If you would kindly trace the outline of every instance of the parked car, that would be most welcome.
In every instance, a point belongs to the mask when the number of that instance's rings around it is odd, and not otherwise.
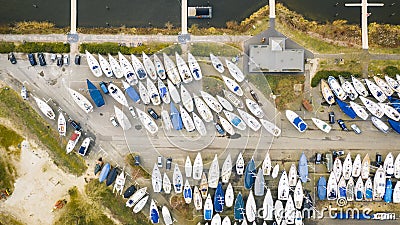
[[[334,124],[335,122],[335,116],[334,112],[329,112],[329,122],[330,124]]]
[[[37,64],[35,57],[33,53],[29,53],[31,54],[28,54],[28,58],[31,65],[32,66],[38,65]]]
[[[315,164],[321,164],[322,162],[322,154],[320,153],[316,153],[315,156]]]
[[[382,165],[382,155],[378,153],[376,153],[375,166],[378,167]]]
[[[80,65],[81,57],[78,53],[75,57],[75,63],[76,65]]]
[[[110,119],[111,122],[114,127],[118,127],[119,125],[117,121],[116,120],[115,116],[111,116]]]
[[[99,84],[101,88],[101,90],[102,90],[104,94],[109,94],[109,93],[106,83],[103,81],[102,80]]]
[[[159,166],[161,169],[162,165],[162,156],[158,156],[157,161],[158,168]]]
[[[328,153],[325,155],[326,164],[328,173],[329,172],[333,171],[332,170],[333,163],[332,154]]]
[[[353,131],[357,134],[361,134],[361,130],[360,129],[356,124],[352,124],[351,127]]]
[[[348,131],[348,129],[346,125],[342,119],[338,119],[337,121],[339,125],[343,131]]]
[[[170,156],[168,159],[167,157],[166,164],[166,169],[169,170],[171,169],[172,162],[172,158]]]
[[[63,56],[63,64],[65,65],[69,65],[69,55],[67,54]]]
[[[159,119],[159,115],[155,112],[153,108],[149,108],[147,111],[149,115],[151,115],[155,120]]]
[[[41,53],[37,53],[37,58],[38,56],[40,66],[45,66],[46,64],[45,58],[44,54],[40,52]]]
[[[50,58],[53,62],[57,59],[57,55],[53,53],[52,53]]]
[[[12,52],[8,54],[8,58],[12,64],[16,64],[17,62],[16,58],[14,54],[14,52],[13,54]]]
[[[219,134],[224,135],[225,133],[225,131],[222,127],[220,123],[216,123],[214,124],[216,129]]]
[[[56,59],[57,61],[57,66],[61,67],[63,65],[63,61],[62,56],[61,54],[58,54]]]
[[[339,150],[335,152],[337,153],[336,154],[339,156],[343,156],[344,154],[344,150]]]
[[[130,105],[129,110],[133,118],[136,118],[136,114],[135,110],[133,106],[131,106]]]
[[[79,123],[71,119],[69,121],[71,126],[76,130],[79,131],[83,130],[82,129]]]
[[[135,160],[134,164],[137,166],[141,165],[140,164],[140,156],[139,155],[135,155],[134,160]]]

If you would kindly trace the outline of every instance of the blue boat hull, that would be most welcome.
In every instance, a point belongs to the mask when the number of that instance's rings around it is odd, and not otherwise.
[[[224,207],[224,192],[222,188],[222,183],[220,182],[217,187],[214,197],[214,210],[217,212],[222,212]]]
[[[87,79],[87,83],[88,89],[90,96],[94,102],[97,107],[100,107],[104,105],[105,103],[100,91],[97,88],[91,81]]]
[[[104,181],[107,177],[110,170],[110,164],[108,163],[106,164],[105,164],[101,172],[99,177],[99,181],[100,183]]]
[[[388,123],[389,123],[393,130],[400,134],[400,122],[389,119],[388,118]]]
[[[386,203],[391,203],[392,201],[393,191],[392,186],[392,182],[390,178],[388,179],[387,179],[385,191],[384,198],[383,198]]]
[[[388,96],[388,100],[390,101],[392,107],[395,108],[399,113],[400,111],[400,100],[395,98],[391,96]]]
[[[336,98],[336,101],[339,106],[344,113],[348,116],[353,119],[355,119],[357,115],[356,114],[354,110],[346,103]]]
[[[251,189],[255,181],[256,173],[255,163],[253,157],[249,162],[246,167],[244,181],[244,187],[247,189]]]
[[[172,124],[175,130],[181,130],[183,126],[182,121],[181,115],[180,114],[174,104],[174,103],[171,102],[170,104],[170,108],[171,114],[170,112],[171,120]]]
[[[242,193],[239,193],[235,201],[234,210],[234,219],[237,220],[242,221],[244,218],[244,203],[243,198],[241,194]]]

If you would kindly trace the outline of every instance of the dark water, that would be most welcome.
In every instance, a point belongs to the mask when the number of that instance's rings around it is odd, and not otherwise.
[[[85,27],[114,26],[131,26],[142,27],[147,26],[164,27],[169,20],[176,27],[180,27],[180,0],[78,0],[78,26]],[[8,24],[17,21],[50,21],[60,27],[69,25],[70,19],[70,0],[0,0],[0,24]],[[247,17],[264,5],[268,4],[268,0],[188,0],[188,6],[205,6],[209,5],[213,7],[213,19],[189,19],[189,26],[194,23],[207,27],[209,26],[224,27],[227,21],[233,20],[240,21]],[[281,0],[287,7],[304,15],[310,19],[321,21],[331,21],[337,19],[345,19],[352,23],[359,23],[360,19],[360,7],[345,7],[343,3],[352,2],[361,2],[361,0]],[[383,23],[400,24],[400,0],[369,0],[372,2],[380,2],[385,3],[385,7],[370,7],[369,11],[373,14],[369,17],[369,21]]]

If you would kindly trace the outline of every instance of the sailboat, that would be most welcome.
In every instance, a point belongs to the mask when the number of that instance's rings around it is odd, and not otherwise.
[[[156,194],[157,193],[161,192],[162,186],[162,180],[161,173],[156,163],[155,163],[153,168],[152,175],[152,184],[153,190]]]
[[[274,212],[274,202],[272,196],[271,191],[268,187],[267,190],[263,203],[263,219],[269,221],[273,220]]]
[[[124,171],[122,171],[121,174],[118,175],[115,182],[113,189],[113,194],[114,192],[115,191],[117,192],[115,193],[122,195],[123,190],[125,185],[126,177]]]
[[[398,93],[400,92],[400,84],[396,80],[392,78],[387,75],[385,75],[385,79],[387,83],[390,87],[392,89]]]
[[[289,196],[287,203],[286,201],[285,210],[285,220],[286,224],[294,224],[295,219],[295,215],[296,209],[295,209],[293,201],[292,196]]]
[[[213,66],[218,72],[222,74],[224,71],[224,67],[222,63],[218,57],[211,53],[210,54],[210,58]]]
[[[170,212],[166,206],[163,206],[162,208],[162,212],[164,223],[167,225],[172,225],[173,223],[172,217],[170,213]]]
[[[114,105],[114,109],[116,118],[121,127],[124,131],[127,130],[129,130],[131,127],[132,126],[128,118],[125,114],[121,109]]]
[[[205,136],[207,133],[207,131],[204,123],[200,117],[194,112],[192,112],[193,121],[196,129],[199,133],[201,136]]]
[[[278,225],[280,225],[282,221],[283,219],[284,221],[284,209],[282,201],[281,201],[278,199],[277,201],[276,199],[274,212],[275,214],[275,220]]]
[[[244,175],[244,187],[247,189],[251,189],[255,181],[256,173],[256,168],[254,160],[254,158],[251,158],[251,159],[246,166],[245,172]]]
[[[71,152],[74,148],[79,140],[80,136],[81,136],[81,132],[76,130],[72,134],[67,144],[66,149],[67,154]]]
[[[178,85],[179,86],[181,82],[181,79],[178,71],[175,64],[171,59],[169,56],[164,53],[163,52],[164,63],[165,69],[168,77],[174,85]]]
[[[283,170],[281,176],[280,181],[279,179],[278,190],[278,200],[288,200],[289,196],[289,187],[287,174],[285,170]]]
[[[204,216],[204,220],[211,220],[213,216],[213,205],[210,194],[208,194],[208,195],[205,202],[204,207],[204,213],[203,211]]]
[[[87,83],[88,90],[91,97],[97,107],[100,107],[104,105],[105,103],[100,91],[97,88],[90,80],[86,79]]]
[[[368,117],[369,116],[367,112],[363,107],[356,103],[352,101],[350,101],[350,105],[352,109],[353,109],[357,116],[364,120],[366,120]]]
[[[147,187],[144,187],[138,190],[128,199],[126,203],[126,207],[130,207],[129,208],[134,206],[142,197],[146,195]]]
[[[161,99],[157,88],[153,82],[148,78],[146,79],[147,93],[153,105],[157,105],[161,104]]]
[[[157,77],[157,75],[155,67],[149,56],[143,52],[142,53],[142,58],[144,67],[147,72],[147,73],[152,80],[155,80]]]
[[[176,62],[179,74],[180,74],[181,78],[184,83],[188,83],[192,82],[193,78],[189,68],[183,58],[176,52],[175,53]]]
[[[386,177],[384,168],[381,165],[377,170],[374,177],[373,186],[373,199],[376,200],[382,200],[383,197],[385,193],[385,191]]]
[[[172,100],[176,103],[180,103],[181,101],[179,93],[177,89],[172,82],[168,79],[167,80],[167,84],[170,96],[171,96]]]
[[[226,90],[223,90],[224,95],[229,102],[233,104],[232,105],[236,107],[237,108],[243,108],[244,106],[243,102],[240,99],[240,98],[231,92]]]
[[[381,118],[384,114],[383,110],[380,107],[377,103],[362,96],[360,96],[360,99],[369,112],[373,115],[378,118]]]
[[[191,161],[189,156],[187,156],[185,163],[185,173],[186,177],[191,177],[192,171],[192,166]]]
[[[264,188],[265,182],[263,174],[263,172],[262,168],[259,168],[257,175],[255,179],[254,188],[254,195],[257,196],[263,196],[264,194]]]
[[[178,165],[176,164],[175,164],[173,176],[173,185],[175,193],[182,193],[183,183],[183,178],[180,170]]]
[[[236,166],[236,172],[238,176],[243,175],[244,171],[244,161],[242,153],[240,152],[236,161],[235,168]]]
[[[387,117],[395,121],[399,121],[400,119],[400,114],[396,109],[389,105],[385,103],[378,103],[378,104],[383,111]]]
[[[358,92],[359,96],[367,97],[369,94],[366,88],[362,82],[360,80],[353,76],[351,76],[352,78],[352,83],[356,91]]]
[[[227,216],[225,216],[221,224],[222,225],[231,225],[231,221],[229,217]]]
[[[226,189],[225,194],[225,206],[228,207],[228,208],[233,206],[234,198],[234,194],[233,187],[231,183],[229,183]]]
[[[208,93],[203,91],[200,91],[201,95],[203,98],[205,102],[210,108],[211,109],[217,113],[219,113],[221,112],[223,108],[222,106],[217,99]]]
[[[163,64],[159,58],[156,54],[152,55],[154,56],[154,64],[156,69],[157,75],[158,75],[160,79],[166,79],[166,74],[165,69]]]
[[[200,183],[200,192],[202,196],[202,198],[206,198],[208,193],[208,183],[207,178],[205,173],[203,171],[202,176]]]
[[[108,54],[109,61],[111,69],[116,78],[120,79],[121,78],[125,75],[124,74],[120,65],[118,61],[112,56],[110,55],[112,54]]]
[[[177,130],[181,130],[183,126],[182,121],[182,120],[181,116],[179,112],[176,108],[173,102],[171,102],[170,105],[170,118],[174,129]]]
[[[232,161],[230,153],[229,153],[226,158],[222,166],[221,173],[221,177],[222,183],[228,183],[231,175],[232,169]]]
[[[153,199],[151,200],[150,209],[150,218],[152,223],[154,224],[158,224],[159,222],[159,212],[157,207]]]
[[[214,196],[214,209],[216,213],[222,212],[225,204],[225,196],[224,192],[222,188],[222,184],[223,183],[219,182],[216,190]]]
[[[233,111],[233,108],[230,102],[226,99],[218,95],[216,95],[216,97],[219,102],[223,108],[229,111]]]
[[[355,186],[353,178],[350,178],[348,182],[347,183],[346,190],[347,194],[346,192],[346,198],[348,202],[353,201],[354,199],[354,184]]]
[[[200,153],[198,153],[194,161],[193,166],[193,173],[192,173],[194,181],[195,180],[200,180],[202,175],[203,169],[203,165],[202,158]]]
[[[220,225],[221,223],[221,217],[217,212],[213,217],[211,223],[211,225]]]
[[[392,183],[391,178],[389,178],[386,180],[385,193],[383,199],[386,203],[391,203],[393,198],[393,194]]]
[[[147,76],[147,74],[142,63],[141,62],[134,54],[131,54],[132,65],[139,80],[142,80],[146,78]]]
[[[79,149],[78,150],[78,154],[82,156],[85,156],[87,152],[88,148],[90,144],[90,138],[88,137],[86,137],[83,141]]]
[[[338,99],[336,99],[336,101],[338,105],[342,111],[344,113],[352,119],[355,119],[357,115],[351,107],[346,103],[345,102]]]
[[[281,134],[281,130],[278,126],[271,122],[267,120],[261,119],[260,120],[260,121],[263,126],[266,130],[268,132],[274,136],[277,137]]]
[[[343,176],[345,180],[349,180],[352,175],[352,161],[351,157],[350,152],[349,152],[346,157],[343,163]]]
[[[108,61],[100,54],[98,54],[98,55],[100,66],[102,70],[106,76],[106,77],[110,77],[114,74],[113,73],[111,69],[111,67]]]
[[[170,131],[173,127],[171,119],[169,114],[167,110],[162,110],[161,113],[161,117],[163,122],[163,126],[165,130]]]
[[[370,171],[370,161],[369,154],[367,153],[364,158],[362,162],[361,175],[362,179],[368,179]]]
[[[255,221],[257,214],[256,205],[252,190],[250,190],[246,203],[245,209],[246,215],[248,221],[251,222]]]
[[[229,135],[233,135],[235,134],[235,130],[234,129],[230,122],[220,115],[217,115],[219,121],[223,128]]]
[[[378,77],[379,76],[373,76],[374,80],[378,86],[384,93],[387,96],[391,96],[394,92],[394,91],[383,79]]]
[[[190,71],[192,75],[195,80],[201,80],[202,78],[202,74],[201,69],[195,57],[189,52],[188,53],[188,64]]]
[[[112,184],[115,180],[118,174],[118,169],[119,168],[115,167],[113,168],[112,168],[107,177],[106,182],[106,186],[108,186]]]
[[[261,107],[254,101],[247,98],[246,97],[245,102],[247,107],[251,112],[253,115],[261,119],[263,116],[264,118],[264,113]]]
[[[124,198],[129,198],[133,195],[136,190],[136,187],[133,185],[132,185],[126,189],[123,195]]]
[[[170,194],[171,190],[171,182],[167,174],[164,171],[163,180],[162,184],[163,184],[162,188],[165,194]]]
[[[58,122],[58,131],[60,135],[61,136],[65,136],[66,134],[66,130],[67,126],[66,125],[66,121],[64,116],[62,112],[59,113]]]
[[[128,104],[127,100],[124,94],[121,89],[116,86],[115,84],[111,83],[109,83],[107,87],[111,96],[112,97],[119,103],[124,106],[129,107]]]
[[[365,199],[369,201],[372,201],[373,197],[373,186],[371,178],[368,178],[366,182],[365,183],[365,189],[364,193],[365,195]]]
[[[400,203],[400,182],[398,181],[397,181],[395,186],[393,190],[393,203]]]
[[[265,157],[263,161],[262,167],[263,171],[263,175],[269,176],[271,173],[272,165],[269,153],[269,151],[267,151]]]
[[[226,65],[228,69],[228,70],[231,75],[237,82],[241,82],[243,81],[245,77],[243,73],[239,68],[237,65],[226,59],[225,58]]]
[[[346,199],[347,192],[346,187],[347,187],[345,178],[343,177],[345,176],[342,176],[339,181],[338,186],[338,199]]]
[[[320,84],[322,94],[326,102],[330,105],[334,104],[335,102],[334,94],[332,92],[329,86],[324,79],[321,79]]]
[[[126,80],[128,83],[134,85],[138,83],[138,80],[136,76],[133,68],[132,65],[126,57],[119,52],[118,51],[119,61],[120,65]]]
[[[149,195],[146,196],[137,202],[133,208],[133,210],[131,210],[135,213],[138,213],[139,212],[143,209],[147,202],[149,198]]]
[[[235,200],[234,209],[234,219],[239,221],[243,221],[244,219],[245,212],[245,208],[242,194],[239,192]]]
[[[202,209],[202,197],[200,192],[197,186],[194,186],[193,197],[193,201],[195,208],[197,211]]]
[[[394,158],[392,153],[390,152],[389,152],[386,157],[384,161],[383,168],[388,176],[393,176],[394,172]]]
[[[238,96],[243,96],[244,93],[242,89],[237,82],[232,79],[225,76],[222,76],[223,79],[225,83],[229,90]]]
[[[138,114],[138,116],[141,122],[146,129],[146,130],[152,134],[154,134],[158,131],[158,127],[157,125],[152,118],[143,111],[137,108],[136,110]]]
[[[241,110],[242,109],[238,109],[236,110],[240,113],[239,114],[243,119],[249,128],[250,127],[253,131],[257,131],[261,128],[261,124],[257,121],[259,120],[256,119],[251,115],[245,111]]]
[[[208,183],[209,188],[217,188],[220,175],[219,165],[218,160],[217,154],[215,154],[215,156],[210,166],[209,172]]]
[[[389,131],[389,127],[381,120],[376,117],[372,116],[371,115],[371,120],[374,126],[378,129],[384,133],[388,133]]]
[[[353,100],[357,99],[358,95],[358,93],[350,82],[345,80],[342,76],[339,75],[339,79],[342,85],[341,86],[342,88],[346,93],[351,100]]]
[[[318,128],[322,131],[326,133],[329,133],[331,129],[331,126],[325,122],[317,118],[311,118],[313,122],[317,127]]]
[[[289,170],[288,175],[289,186],[292,187],[296,186],[297,180],[297,169],[295,164],[293,163],[292,163]]]
[[[290,122],[291,122],[294,127],[300,132],[304,132],[307,128],[307,124],[305,123],[303,119],[294,112],[290,110],[286,110],[286,116],[289,121]]]
[[[99,63],[93,55],[86,50],[85,51],[86,57],[89,68],[93,74],[94,76],[99,77],[103,74],[102,73]]]
[[[338,189],[337,180],[336,176],[334,172],[331,172],[328,180],[327,187],[327,200],[336,200],[338,196]]]
[[[361,174],[362,167],[361,156],[362,155],[358,154],[357,155],[353,163],[352,172],[352,177],[356,177],[356,178],[360,176]]]
[[[189,114],[186,110],[186,109],[181,106],[179,106],[180,110],[181,118],[182,118],[182,122],[186,131],[191,132],[195,130],[195,125],[192,119]]]
[[[196,108],[199,114],[205,122],[210,122],[213,120],[213,116],[211,111],[210,109],[202,99],[198,96],[194,94],[193,93],[194,102],[196,106]]]
[[[357,180],[356,184],[354,188],[355,198],[356,201],[362,201],[364,196],[364,190],[365,192],[364,185],[364,184],[361,178],[359,177]]]
[[[186,180],[183,191],[183,196],[186,203],[186,204],[190,204],[192,200],[192,189],[189,183],[189,180],[186,179]]]
[[[279,171],[279,164],[276,164],[273,168],[271,175],[271,176],[274,180],[278,175]]]
[[[181,85],[181,96],[182,102],[184,106],[188,111],[188,112],[192,112],[194,108],[194,105],[192,97],[188,91],[184,86],[185,85]]]
[[[339,83],[333,76],[329,76],[327,81],[332,91],[336,96],[339,99],[343,101],[347,98],[347,94],[346,93],[342,88]]]
[[[333,165],[333,171],[335,174],[335,178],[338,179],[340,178],[342,174],[343,170],[343,166],[341,160],[337,157],[334,162]],[[336,180],[338,181],[340,180]]]
[[[70,88],[68,88],[69,93],[71,94],[72,98],[75,102],[84,112],[88,113],[93,111],[93,106],[88,99],[78,92]]]
[[[387,97],[380,87],[375,84],[371,81],[367,79],[365,79],[365,81],[370,92],[374,97],[377,101],[382,102],[384,102],[387,98]]]
[[[168,90],[166,86],[160,78],[157,78],[158,89],[160,97],[164,103],[169,104],[170,102],[170,95]]]
[[[300,157],[299,162],[298,169],[300,180],[304,183],[306,183],[308,179],[308,163],[307,158],[304,152],[303,152]]]
[[[394,162],[394,176],[396,179],[400,179],[400,153],[399,153],[396,158]]]

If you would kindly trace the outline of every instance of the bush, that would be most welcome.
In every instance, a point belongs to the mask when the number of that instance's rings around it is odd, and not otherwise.
[[[111,55],[115,55],[119,52],[126,55],[132,54],[139,55],[141,55],[143,51],[147,54],[153,54],[157,52],[170,46],[172,44],[168,43],[154,43],[142,44],[141,46],[133,47],[121,46],[120,44],[116,43],[107,42],[105,43],[82,43],[79,47],[80,54],[85,52],[85,49],[91,53],[106,54],[110,53]]]
[[[6,53],[13,52],[15,50],[15,46],[14,43],[10,42],[0,42],[0,53]]]
[[[69,53],[70,51],[70,45],[59,42],[32,42],[26,42],[16,46],[15,51],[18,52],[28,53],[37,52],[59,53]]]
[[[338,78],[339,76],[340,75],[345,78],[350,78],[352,75],[359,78],[360,74],[354,74],[350,72],[346,71],[336,71],[320,70],[322,71],[318,71],[312,79],[311,84],[312,87],[316,87],[319,83],[321,79],[323,79],[327,80],[329,76],[334,76],[332,77]]]
[[[400,74],[400,70],[397,67],[393,66],[388,66],[384,68],[383,72],[389,76],[394,78],[397,75],[395,74]]]

